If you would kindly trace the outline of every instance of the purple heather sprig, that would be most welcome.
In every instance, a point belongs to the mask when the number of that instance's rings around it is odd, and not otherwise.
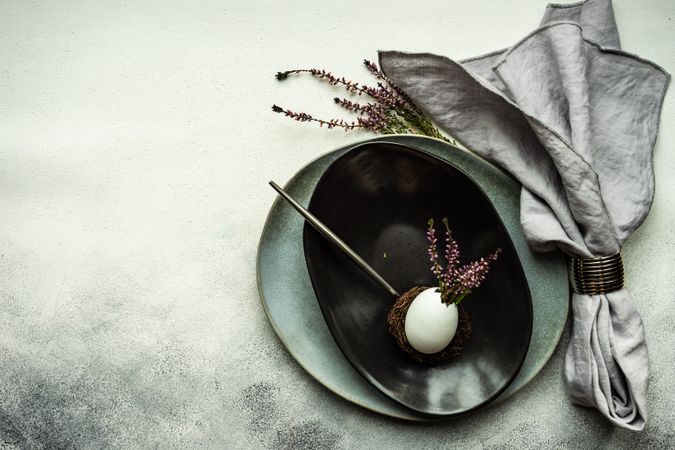
[[[458,273],[460,252],[458,244],[453,237],[448,223],[448,219],[444,217],[443,222],[445,229],[445,239],[446,245],[445,249],[446,269],[443,275],[443,281],[447,286],[451,286]]]
[[[355,128],[361,128],[365,127],[358,120],[350,123],[340,119],[335,119],[327,120],[317,119],[306,113],[297,113],[287,109],[282,108],[276,105],[272,105],[272,110],[278,113],[282,113],[286,116],[300,122],[317,122],[322,128],[325,124],[329,130],[336,127],[341,127],[348,131]]]
[[[429,242],[428,255],[429,253],[430,261],[433,263],[431,269],[435,276],[439,279],[439,283],[443,283],[443,273],[442,268],[438,260],[437,245],[437,240],[435,230],[433,226],[433,219],[430,219],[428,223],[429,227],[427,233],[427,238]]]
[[[276,78],[280,81],[285,80],[290,76],[296,74],[308,74],[335,86],[341,85],[351,96],[364,96],[370,98],[367,103],[353,101],[347,98],[335,97],[333,101],[347,110],[356,113],[357,117],[351,121],[340,119],[333,119],[327,120],[316,118],[307,113],[293,111],[276,105],[272,105],[272,110],[300,122],[315,122],[328,128],[341,128],[347,131],[358,129],[368,130],[381,134],[411,133],[434,137],[455,144],[455,140],[450,140],[443,135],[402,90],[393,84],[380,69],[377,65],[365,59],[364,64],[368,70],[378,81],[376,87],[366,86],[334,75],[330,72],[319,69],[295,69],[277,73]]]
[[[446,304],[459,304],[474,289],[480,286],[485,279],[490,270],[490,264],[498,259],[501,248],[486,256],[460,267],[459,265],[460,253],[458,243],[453,237],[448,224],[448,219],[444,218],[443,223],[445,227],[445,249],[444,256],[447,264],[444,271],[438,256],[436,232],[433,219],[428,220],[427,239],[429,243],[428,254],[432,263],[431,270],[437,278],[442,301]]]

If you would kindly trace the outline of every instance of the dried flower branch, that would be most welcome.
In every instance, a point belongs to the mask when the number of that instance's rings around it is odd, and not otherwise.
[[[490,264],[497,259],[501,252],[501,248],[486,256],[460,267],[459,263],[460,253],[458,244],[454,238],[448,224],[448,219],[444,217],[443,222],[445,229],[445,241],[446,245],[444,254],[447,267],[443,270],[438,256],[436,232],[433,219],[428,220],[427,238],[429,242],[428,254],[432,263],[431,270],[437,278],[442,301],[446,304],[453,303],[457,305],[468,295],[484,281],[490,269]]]
[[[300,122],[315,122],[328,128],[343,128],[346,132],[357,128],[369,130],[381,134],[409,133],[430,136],[454,144],[454,140],[446,138],[401,89],[394,85],[379,68],[377,65],[365,59],[364,64],[372,75],[378,80],[377,87],[371,87],[348,80],[343,77],[338,77],[327,71],[318,69],[297,69],[277,73],[276,77],[278,81],[286,80],[290,75],[299,74],[307,74],[335,86],[341,85],[351,95],[368,97],[370,101],[366,103],[358,103],[346,98],[334,98],[335,103],[347,110],[356,113],[357,117],[351,121],[346,121],[342,119],[333,119],[327,120],[315,118],[304,112],[297,113],[273,104],[272,110]]]
[[[326,125],[329,130],[336,127],[341,127],[348,131],[348,130],[356,128],[361,128],[364,126],[356,122],[349,123],[339,119],[335,119],[327,120],[317,119],[306,113],[297,113],[280,107],[276,105],[272,105],[272,110],[278,113],[282,113],[286,116],[300,122],[317,122],[322,126]]]

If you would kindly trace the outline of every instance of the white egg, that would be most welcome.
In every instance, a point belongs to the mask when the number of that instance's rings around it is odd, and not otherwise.
[[[428,354],[439,352],[447,346],[455,335],[458,323],[458,314],[457,307],[453,304],[447,305],[442,303],[439,293],[436,288],[430,288],[420,293],[412,302],[407,312],[405,320],[405,332],[407,339],[411,346],[421,353]]]

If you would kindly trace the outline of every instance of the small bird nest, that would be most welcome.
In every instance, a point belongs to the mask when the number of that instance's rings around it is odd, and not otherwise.
[[[455,335],[450,343],[444,349],[439,352],[431,354],[426,354],[419,352],[413,348],[406,338],[405,329],[405,318],[408,310],[412,302],[416,296],[430,287],[416,286],[409,290],[399,297],[390,310],[387,319],[390,331],[400,348],[417,362],[431,364],[445,361],[452,357],[460,354],[471,333],[470,317],[468,313],[462,306],[458,306],[458,326]]]

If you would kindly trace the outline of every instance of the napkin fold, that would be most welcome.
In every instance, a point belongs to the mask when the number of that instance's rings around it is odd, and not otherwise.
[[[588,258],[614,255],[648,215],[654,192],[652,153],[657,134],[661,107],[670,76],[659,66],[622,50],[610,0],[590,0],[570,5],[548,5],[541,26],[512,47],[458,62],[438,55],[380,51],[380,66],[388,77],[407,94],[433,120],[471,150],[502,167],[521,182],[521,222],[528,242],[535,251],[548,251],[558,248],[572,256]],[[608,294],[594,295],[572,294],[572,334],[565,360],[564,377],[571,399],[576,403],[595,407],[618,426],[641,431],[647,422],[648,353],[642,321],[626,288]]]

